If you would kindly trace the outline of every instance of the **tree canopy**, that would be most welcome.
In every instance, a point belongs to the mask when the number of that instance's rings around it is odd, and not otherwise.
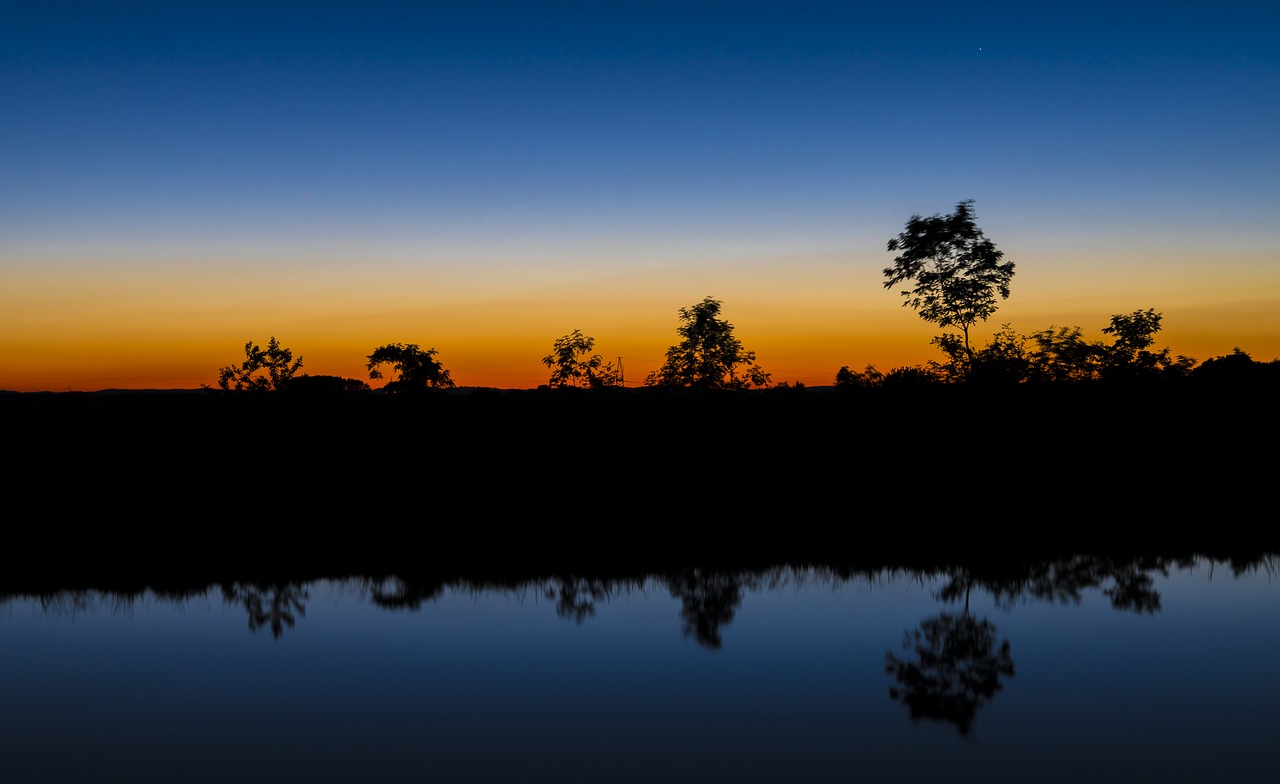
[[[244,350],[246,358],[240,365],[230,365],[219,369],[218,385],[222,390],[253,391],[274,391],[282,389],[302,366],[302,357],[294,358],[291,350],[281,346],[276,338],[272,336],[265,350],[252,341],[245,342]]]
[[[582,334],[580,330],[576,330],[555,340],[552,352],[541,360],[551,371],[549,387],[576,387],[581,386],[592,389],[619,385],[620,373],[612,363],[605,363],[599,354],[591,354],[596,339]]]
[[[683,340],[667,350],[665,362],[659,369],[649,374],[644,383],[648,386],[683,387],[698,389],[740,389],[770,386],[770,376],[755,363],[755,352],[746,350],[733,334],[734,325],[719,317],[722,303],[708,295],[700,303],[678,310],[681,323],[676,332]]]
[[[1163,316],[1152,308],[1113,316],[1101,332],[1112,337],[1111,342],[1086,339],[1080,326],[1047,328],[1025,335],[1014,331],[1010,324],[1004,324],[985,346],[966,347],[958,334],[943,334],[932,341],[946,356],[945,362],[930,361],[924,366],[896,368],[882,374],[869,365],[863,374],[844,366],[836,374],[835,387],[845,389],[886,386],[896,381],[998,384],[1077,384],[1089,382],[1135,383],[1196,377],[1196,359],[1181,355],[1173,356],[1169,348],[1153,349]],[[1247,355],[1232,357],[1232,366],[1238,369],[1255,365]]]
[[[383,375],[380,369],[381,365],[390,365],[398,376],[388,383],[387,387],[392,389],[415,388],[453,388],[455,385],[449,372],[435,356],[439,352],[434,348],[423,350],[416,344],[393,343],[378,347],[367,358],[367,368],[371,380],[381,379]]]
[[[917,310],[923,319],[945,328],[957,327],[963,332],[963,347],[970,351],[969,328],[977,322],[986,320],[996,309],[997,297],[1008,299],[1014,268],[1013,262],[1002,262],[1003,255],[975,224],[972,199],[958,203],[953,214],[924,218],[917,214],[909,219],[903,232],[888,242],[887,251],[899,253],[892,266],[883,270],[886,290],[908,281],[914,284],[911,288],[900,292],[905,299],[904,306]]]
[[[1103,353],[1101,374],[1104,379],[1117,380],[1135,380],[1154,377],[1159,374],[1185,375],[1194,364],[1194,359],[1183,356],[1173,357],[1168,347],[1154,351],[1147,350],[1155,343],[1155,334],[1161,330],[1162,315],[1153,309],[1134,311],[1128,314],[1118,314],[1111,317],[1109,326],[1102,329],[1102,333],[1111,335],[1113,342]]]

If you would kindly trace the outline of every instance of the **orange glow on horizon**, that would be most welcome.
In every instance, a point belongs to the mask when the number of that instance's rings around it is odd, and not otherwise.
[[[0,389],[16,391],[190,388],[216,384],[218,368],[240,362],[248,339],[263,345],[273,336],[303,359],[302,373],[368,379],[364,358],[379,345],[399,342],[433,348],[458,385],[521,389],[545,384],[550,372],[541,362],[555,339],[578,328],[596,340],[595,352],[611,363],[621,358],[626,386],[637,386],[662,363],[667,348],[677,342],[678,310],[711,295],[723,302],[723,316],[774,382],[829,385],[841,366],[886,370],[942,358],[930,340],[941,331],[902,305],[900,295],[881,286],[884,258],[826,253],[741,260],[701,259],[643,267],[569,264],[536,269],[460,266],[432,272],[423,267],[394,266],[375,273],[331,260],[263,272],[244,262],[228,263],[225,269],[198,262],[163,269],[154,262],[91,264],[73,260],[0,266]],[[1265,254],[1243,253],[1217,264],[1212,278],[1194,278],[1191,256],[1175,259],[1177,275],[1153,276],[1145,260],[1116,270],[1103,259],[1086,268],[1023,252],[1010,296],[989,321],[973,327],[970,339],[981,346],[1006,322],[1023,335],[1053,326],[1079,326],[1090,340],[1100,340],[1111,315],[1152,307],[1164,315],[1157,345],[1202,361],[1240,348],[1261,362],[1280,357],[1280,272]]]

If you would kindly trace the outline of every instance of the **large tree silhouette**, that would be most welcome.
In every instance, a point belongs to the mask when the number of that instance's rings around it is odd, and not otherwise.
[[[619,385],[621,372],[611,363],[605,363],[600,355],[592,353],[596,340],[576,329],[570,333],[559,338],[554,342],[552,353],[542,358],[541,362],[551,369],[549,387],[584,387],[592,389]]]
[[[395,343],[378,347],[367,358],[367,367],[370,379],[377,380],[383,377],[380,367],[389,364],[398,375],[386,385],[388,389],[423,388],[453,388],[455,385],[449,372],[435,356],[437,352],[435,348],[423,350],[416,344],[403,344]]]
[[[755,364],[755,353],[745,349],[733,333],[734,325],[720,318],[721,302],[707,295],[703,301],[690,307],[679,309],[680,325],[677,330],[682,342],[669,348],[663,366],[647,376],[646,385],[703,389],[740,389],[769,386],[771,377]]]
[[[964,352],[971,354],[969,330],[977,321],[985,321],[996,309],[997,296],[1007,299],[1014,270],[1013,262],[1002,262],[1003,254],[974,223],[973,200],[959,202],[952,214],[925,218],[917,214],[909,219],[903,232],[888,242],[887,251],[899,253],[892,266],[882,270],[887,279],[883,286],[888,289],[905,282],[912,282],[912,288],[900,292],[905,299],[904,306],[917,310],[923,319],[945,328],[957,327],[962,331]]]

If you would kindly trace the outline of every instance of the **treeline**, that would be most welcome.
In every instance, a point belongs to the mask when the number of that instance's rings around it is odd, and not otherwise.
[[[1280,358],[1260,363],[1237,347],[1230,353],[1198,362],[1189,356],[1172,356],[1169,348],[1153,349],[1154,337],[1160,326],[1161,314],[1148,310],[1112,316],[1111,324],[1101,331],[1111,336],[1110,342],[1085,340],[1079,327],[1050,328],[1027,335],[1017,334],[1007,323],[986,346],[969,351],[951,334],[933,339],[947,358],[922,365],[904,366],[881,372],[869,365],[861,373],[844,366],[836,373],[835,386],[845,388],[861,388],[886,385],[965,383],[990,385],[1107,383],[1113,385],[1172,383],[1186,381],[1234,384],[1274,384],[1280,381]]]
[[[911,216],[902,232],[887,242],[887,251],[897,253],[893,265],[883,270],[886,288],[903,285],[904,306],[916,310],[923,320],[960,332],[944,332],[931,340],[945,358],[920,365],[895,367],[883,372],[869,364],[860,372],[843,365],[834,375],[833,385],[842,389],[935,384],[1148,384],[1189,379],[1236,383],[1274,383],[1280,375],[1280,359],[1259,363],[1239,348],[1199,364],[1194,358],[1154,347],[1163,316],[1152,308],[1112,316],[1101,341],[1086,340],[1080,327],[1051,327],[1023,336],[1005,324],[984,347],[971,343],[971,329],[994,314],[999,299],[1008,299],[1015,266],[975,224],[972,200],[965,200],[949,215]],[[664,364],[645,378],[643,386],[672,389],[735,390],[775,387],[771,377],[733,334],[734,326],[721,317],[722,303],[709,295],[697,304],[679,309],[678,342],[667,349]],[[286,388],[335,391],[369,391],[368,383],[360,379],[298,375],[303,362],[273,336],[265,350],[251,341],[245,344],[245,361],[220,369],[217,383],[222,390],[277,391]],[[622,386],[622,371],[594,352],[595,339],[577,328],[554,341],[551,352],[540,360],[550,371],[546,387],[599,389]],[[384,366],[391,375],[386,392],[456,386],[433,347],[425,350],[415,343],[392,343],[375,348],[365,359],[370,381],[382,379]]]
[[[1163,315],[1151,309],[1113,316],[1101,331],[1109,340],[1086,340],[1080,327],[1053,327],[1027,334],[1016,333],[1008,323],[984,346],[970,348],[959,334],[944,334],[932,339],[945,358],[882,371],[869,364],[860,372],[843,365],[835,374],[832,385],[839,389],[898,388],[929,385],[1078,385],[1141,386],[1187,382],[1214,385],[1272,385],[1280,383],[1280,359],[1258,361],[1240,349],[1202,361],[1155,346]],[[665,364],[646,378],[643,386],[663,389],[728,390],[791,388],[787,381],[776,384],[732,335],[732,325],[718,317],[722,303],[708,296],[699,304],[680,310],[682,342],[670,348]],[[265,350],[251,341],[245,345],[245,361],[219,370],[218,387],[227,391],[366,392],[373,390],[365,380],[299,373],[303,362],[273,336]],[[551,353],[540,360],[551,369],[546,389],[604,389],[622,387],[621,371],[594,352],[595,339],[576,330],[555,340]],[[384,366],[392,377],[382,390],[392,393],[423,389],[453,389],[457,386],[433,349],[398,343],[378,347],[366,358],[370,380],[382,379]]]
[[[733,334],[733,325],[718,316],[723,304],[709,296],[699,303],[679,310],[681,342],[669,348],[664,364],[645,379],[645,386],[713,390],[731,390],[771,387],[771,378],[755,362],[755,352],[746,350]],[[245,359],[238,365],[229,365],[219,370],[217,387],[230,391],[281,391],[287,387],[321,391],[369,391],[368,383],[359,379],[298,375],[303,360],[272,336],[265,350],[250,340],[244,345]],[[384,367],[391,376],[384,388],[388,393],[417,389],[451,389],[457,386],[432,347],[424,350],[417,344],[393,343],[377,347],[365,359],[370,380],[384,379]],[[576,329],[554,341],[551,353],[540,359],[551,371],[546,387],[599,389],[623,386],[622,371],[593,352],[596,340]]]

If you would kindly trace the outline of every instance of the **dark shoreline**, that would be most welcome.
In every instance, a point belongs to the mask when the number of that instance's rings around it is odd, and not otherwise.
[[[1273,389],[1184,387],[1138,389],[966,388],[843,391],[806,388],[711,394],[626,390],[473,390],[400,396],[206,392],[0,393],[0,432],[8,446],[12,519],[0,569],[9,575],[194,573],[206,569],[316,573],[391,573],[408,570],[577,571],[775,564],[927,563],[977,557],[1019,558],[1068,553],[1274,553],[1280,538],[1273,525],[1279,416]]]

